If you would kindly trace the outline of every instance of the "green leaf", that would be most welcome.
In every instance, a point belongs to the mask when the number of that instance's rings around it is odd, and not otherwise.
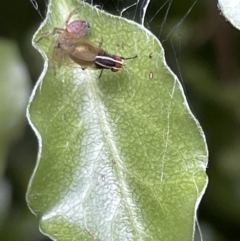
[[[166,65],[163,49],[156,37],[143,27],[131,21],[112,16],[89,5],[81,2],[81,11],[76,18],[87,20],[91,25],[90,33],[85,37],[96,45],[103,40],[103,48],[109,53],[127,57],[137,55],[136,59],[125,61],[124,68],[115,73],[105,69],[99,80],[99,70],[72,68],[63,65],[56,69],[56,77],[54,74],[52,56],[57,37],[51,35],[41,40],[38,45],[46,59],[44,71],[33,92],[29,110],[29,119],[39,139],[39,154],[36,168],[30,183],[27,196],[28,205],[35,214],[41,218],[40,225],[42,231],[55,240],[158,240],[165,241],[172,240],[183,241],[192,240],[197,207],[203,194],[207,181],[205,170],[207,163],[207,152],[204,135],[199,124],[193,116],[186,101],[182,88],[176,77]],[[45,25],[36,33],[35,40],[55,27],[63,27],[68,14],[80,4],[75,1],[70,2],[51,0]]]

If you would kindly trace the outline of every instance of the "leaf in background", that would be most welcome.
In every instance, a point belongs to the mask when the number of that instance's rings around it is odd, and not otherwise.
[[[25,121],[25,116],[27,103],[29,96],[30,88],[30,84],[29,77],[25,66],[21,58],[18,50],[16,45],[12,42],[4,39],[0,39],[0,109],[0,226],[11,202],[10,201],[11,192],[9,183],[5,180],[1,178],[4,171],[6,156],[9,149],[11,143],[19,137],[22,132]]]
[[[228,21],[235,27],[238,29],[240,29],[240,21],[239,12],[240,2],[235,0],[218,0],[218,7],[222,14],[226,19]]]
[[[56,41],[56,36],[49,36],[42,40],[38,45],[46,59],[44,71],[33,92],[29,110],[29,120],[39,139],[39,153],[37,165],[29,185],[27,197],[29,208],[41,218],[41,230],[55,240],[157,240],[165,241],[170,240],[186,241],[192,240],[197,207],[203,194],[207,181],[205,170],[207,163],[207,151],[204,136],[200,126],[191,113],[178,80],[166,65],[163,50],[158,40],[147,30],[136,23],[112,16],[87,4],[80,3],[81,11],[76,18],[88,20],[91,25],[90,33],[85,37],[97,45],[103,39],[103,47],[107,52],[126,57],[138,54],[138,58],[126,61],[124,68],[115,73],[108,70],[103,71],[102,77],[98,79],[100,71],[62,66],[58,68],[54,77],[52,58],[53,48]],[[61,1],[51,0],[46,23],[36,34],[35,40],[55,27],[63,27],[68,14],[80,4],[75,1]]]
[[[19,52],[16,45],[12,42],[4,39],[0,39],[0,103],[0,172],[4,171],[3,170],[3,163],[5,160],[7,151],[11,142],[17,138],[18,138],[22,130],[25,119],[26,108],[29,96],[29,77],[25,66],[22,59],[20,57]]]

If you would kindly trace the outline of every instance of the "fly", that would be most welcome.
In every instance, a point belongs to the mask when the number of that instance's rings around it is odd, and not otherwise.
[[[116,72],[123,67],[123,60],[132,59],[137,57],[137,55],[135,56],[126,58],[121,56],[109,54],[104,50],[98,46],[95,45],[89,41],[84,38],[80,38],[76,39],[72,39],[72,40],[67,42],[67,44],[61,42],[59,48],[61,48],[65,50],[68,54],[68,55],[73,61],[74,62],[79,65],[84,69],[90,67],[90,68],[103,69],[111,69],[111,71]]]

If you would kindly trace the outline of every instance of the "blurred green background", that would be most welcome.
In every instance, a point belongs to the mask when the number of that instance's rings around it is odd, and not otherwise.
[[[206,136],[210,154],[209,167],[207,171],[209,178],[209,184],[200,206],[198,214],[204,241],[240,241],[240,107],[240,73],[239,69],[240,59],[240,33],[229,24],[221,15],[215,0],[198,0],[192,10],[188,13],[196,0],[173,0],[169,8],[168,0],[151,0],[146,17],[146,25],[163,43],[166,53],[167,62],[183,83],[187,98],[194,114],[201,124]],[[13,240],[28,241],[32,240],[39,241],[49,240],[38,231],[38,220],[28,209],[25,200],[27,186],[36,162],[38,146],[36,137],[27,123],[25,116],[25,109],[30,92],[38,78],[43,67],[43,62],[41,56],[31,45],[31,38],[39,26],[42,20],[29,0],[1,0],[0,29],[0,170],[0,234],[1,240],[8,241]],[[94,1],[106,10],[119,15],[118,11],[136,1],[119,1],[116,8],[116,1]],[[46,2],[42,0],[37,0],[38,6],[44,17],[46,10]],[[132,20],[136,9],[129,9],[124,16]],[[139,4],[135,20],[139,22],[141,18],[141,4]],[[158,14],[154,17],[158,10]]]

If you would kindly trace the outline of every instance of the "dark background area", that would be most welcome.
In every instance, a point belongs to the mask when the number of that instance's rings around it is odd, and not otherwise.
[[[163,6],[166,1],[152,0],[146,18],[146,25],[162,42],[165,48],[167,61],[169,65],[182,81],[190,105],[194,114],[201,124],[206,136],[210,155],[208,168],[209,184],[200,206],[198,213],[199,220],[205,241],[240,241],[240,153],[240,73],[239,69],[240,53],[240,33],[228,23],[220,13],[215,0],[199,0],[191,11],[185,16],[194,1],[190,0],[180,1],[174,0],[167,15],[168,6]],[[0,226],[0,235],[4,241],[16,240],[27,241],[33,240],[40,241],[49,240],[38,231],[38,220],[27,207],[25,197],[27,186],[36,162],[38,146],[36,137],[26,121],[25,128],[22,137],[12,144],[9,150],[2,179],[6,182],[11,192],[11,198],[10,205],[3,222]],[[41,56],[31,45],[32,36],[39,26],[42,20],[30,1],[25,0],[1,0],[0,37],[15,41],[29,72],[33,87],[40,74],[43,67],[43,62]],[[111,5],[112,1],[104,1],[104,9],[117,14],[115,6]],[[46,10],[46,2],[39,0],[38,4],[43,17]],[[131,9],[123,15],[131,19]],[[157,10],[163,7],[161,11],[151,20]],[[99,1],[100,7],[103,1]],[[138,15],[135,20],[139,21]],[[139,5],[139,13],[141,9]]]

